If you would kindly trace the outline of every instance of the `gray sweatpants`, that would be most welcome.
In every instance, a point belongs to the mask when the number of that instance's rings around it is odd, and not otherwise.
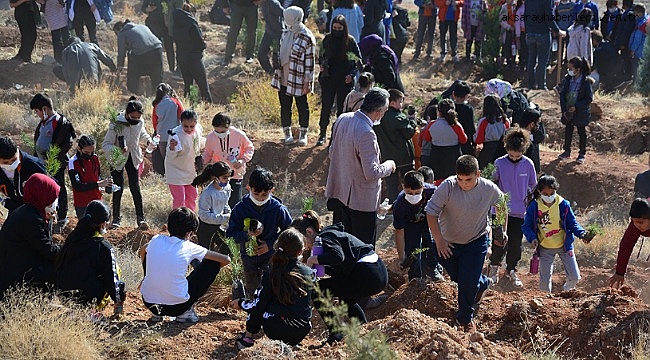
[[[580,279],[580,273],[576,259],[574,250],[568,252],[563,249],[565,248],[549,249],[539,246],[538,249],[540,261],[539,271],[540,279],[539,288],[550,293],[552,289],[552,281],[553,266],[555,255],[559,255],[565,269],[566,277],[566,281],[564,285],[564,290],[567,291],[575,287],[575,286]]]

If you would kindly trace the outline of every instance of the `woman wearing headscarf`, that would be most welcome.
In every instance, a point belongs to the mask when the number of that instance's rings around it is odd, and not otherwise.
[[[364,64],[366,64],[366,69],[363,71],[369,71],[374,75],[376,83],[381,84],[385,89],[389,89],[393,88],[405,92],[399,74],[398,59],[392,49],[387,45],[383,45],[382,40],[378,35],[373,34],[365,37],[360,41],[359,46]]]
[[[54,284],[54,258],[59,251],[60,247],[52,242],[49,220],[55,221],[56,211],[58,205],[59,185],[50,176],[38,173],[31,175],[24,185],[23,204],[14,211],[10,213],[0,230],[0,301],[4,298],[5,292],[8,288],[24,283],[45,288],[47,283]]]
[[[300,131],[298,144],[303,146],[307,145],[307,134],[309,122],[309,108],[306,95],[313,91],[314,76],[315,42],[314,34],[302,23],[303,10],[295,6],[289,6],[283,13],[286,28],[283,32],[280,42],[280,68],[275,70],[271,85],[279,91],[279,99],[281,107],[281,123],[283,128],[285,144],[292,144],[294,140],[291,130],[291,111],[294,97],[298,108]]]
[[[107,232],[110,216],[109,209],[102,201],[94,200],[87,205],[85,214],[79,221],[76,227],[68,236],[56,260],[56,287],[71,294],[79,303],[96,305],[99,311],[107,305],[109,296],[114,302],[116,313],[120,313],[122,303],[125,299],[124,284],[119,278],[117,262],[113,247],[103,236]]]
[[[352,90],[354,83],[354,79],[357,73],[357,64],[360,54],[358,46],[353,37],[349,35],[347,21],[343,15],[337,15],[332,21],[332,31],[324,37],[322,44],[323,50],[320,55],[319,62],[321,69],[319,76],[319,82],[321,86],[321,91],[322,105],[319,124],[320,128],[320,134],[317,143],[319,146],[324,144],[328,127],[333,103],[336,97],[337,102],[336,107],[336,112],[337,118],[343,111],[343,107],[346,96]]]

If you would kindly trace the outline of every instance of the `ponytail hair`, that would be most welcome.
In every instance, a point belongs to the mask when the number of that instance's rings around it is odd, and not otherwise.
[[[55,262],[57,267],[61,265],[65,259],[66,254],[69,252],[69,246],[83,240],[92,238],[100,229],[102,224],[110,219],[110,212],[108,206],[103,202],[99,200],[93,200],[87,205],[85,215],[79,219],[75,228],[67,237],[63,247],[57,256]]]
[[[304,235],[308,228],[312,228],[317,233],[322,230],[322,225],[320,221],[320,216],[316,212],[312,210],[308,210],[299,217],[293,220],[291,226],[297,230]]]
[[[206,166],[200,174],[194,178],[191,185],[195,187],[199,186],[203,187],[208,183],[215,177],[220,177],[226,175],[233,176],[233,171],[227,163],[223,161],[220,161],[213,164]]]
[[[455,106],[454,102],[450,99],[443,99],[438,103],[437,108],[438,112],[447,122],[451,126],[452,126],[458,123],[457,118],[457,114],[455,110]]]
[[[308,284],[305,278],[300,274],[288,267],[290,261],[295,260],[302,254],[304,243],[303,236],[297,229],[289,228],[280,233],[274,245],[274,253],[270,260],[270,268],[269,275],[273,294],[280,304],[287,305],[293,304],[292,296],[296,295],[300,297],[307,295]]]
[[[587,61],[584,57],[580,57],[576,56],[570,59],[569,62],[575,68],[581,69],[580,70],[580,74],[585,77],[591,74],[591,69],[588,62]]]

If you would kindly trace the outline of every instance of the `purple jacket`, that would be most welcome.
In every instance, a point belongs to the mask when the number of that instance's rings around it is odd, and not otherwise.
[[[335,198],[351,209],[359,211],[370,212],[375,212],[379,204],[381,185],[381,178],[389,176],[393,169],[380,163],[380,151],[376,135],[372,127],[372,122],[360,109],[353,113],[344,113],[336,121],[333,128],[331,145],[329,151],[330,162],[325,193],[325,198]]]
[[[494,180],[502,191],[510,194],[509,207],[508,215],[514,217],[523,219],[527,205],[527,197],[535,188],[537,184],[537,175],[532,160],[524,155],[519,162],[515,163],[508,159],[508,155],[505,155],[495,160],[495,170],[493,174]]]

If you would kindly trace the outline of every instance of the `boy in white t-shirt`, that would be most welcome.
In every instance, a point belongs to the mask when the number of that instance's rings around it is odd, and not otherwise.
[[[198,227],[198,216],[186,207],[175,208],[169,215],[167,224],[170,235],[158,235],[152,238],[150,242],[140,249],[140,258],[142,259],[145,275],[140,288],[144,304],[153,314],[149,321],[162,321],[164,316],[176,317],[177,322],[198,322],[198,317],[194,310],[194,303],[207,291],[219,272],[220,268],[229,264],[230,260],[229,256],[212,251],[187,240]],[[201,263],[186,277],[187,268],[191,261],[196,259]]]

